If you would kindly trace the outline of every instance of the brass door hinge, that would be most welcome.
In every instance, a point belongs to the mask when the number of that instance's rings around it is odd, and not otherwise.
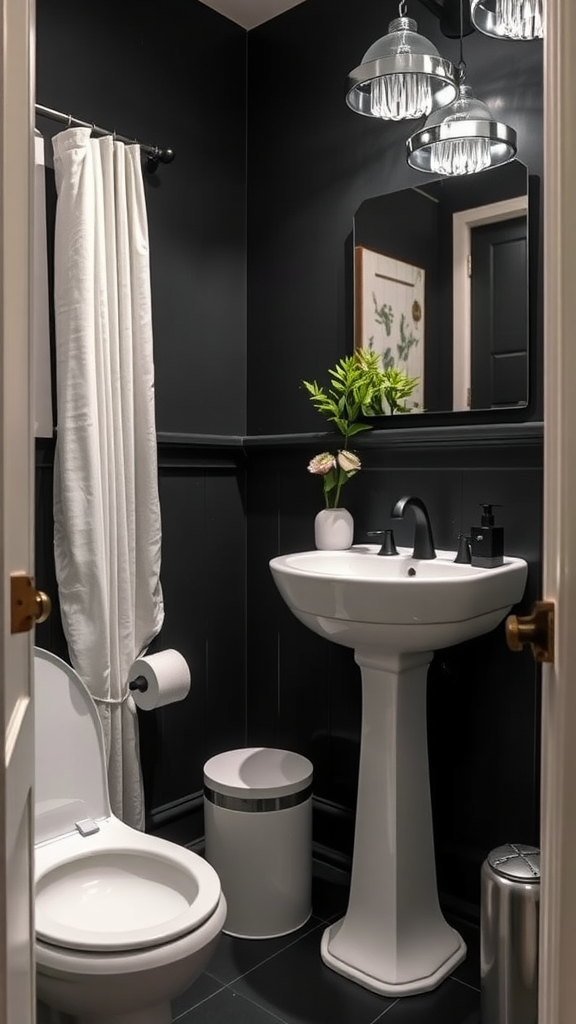
[[[531,612],[528,616],[520,616],[512,615],[507,618],[505,623],[507,643],[511,650],[519,651],[526,647],[530,647],[535,661],[550,663],[554,661],[554,641],[555,607],[552,601],[537,601],[533,606]]]
[[[51,601],[47,594],[36,589],[33,578],[23,573],[14,573],[10,575],[11,595],[11,634],[29,631],[37,624],[45,621],[51,613]]]

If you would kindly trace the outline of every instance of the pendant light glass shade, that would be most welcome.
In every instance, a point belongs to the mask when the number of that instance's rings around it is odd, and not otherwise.
[[[529,40],[543,37],[543,15],[544,0],[471,0],[471,16],[474,26],[480,31],[487,35],[498,38]]]
[[[451,102],[457,95],[456,68],[450,61],[444,60],[431,42],[417,33],[417,23],[411,18],[400,16],[390,23],[388,33],[373,44],[363,57],[362,64],[349,74],[347,82],[347,103],[354,111],[364,115],[390,120],[402,120],[427,116],[433,109]]]
[[[516,132],[505,124],[495,121],[489,107],[475,97],[470,87],[462,83],[456,100],[441,110],[432,112],[422,128],[407,140],[407,161],[410,166],[421,171],[444,175],[462,175],[474,173],[509,162],[516,154]]]

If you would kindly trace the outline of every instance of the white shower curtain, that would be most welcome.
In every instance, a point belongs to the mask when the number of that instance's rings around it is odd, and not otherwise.
[[[57,379],[57,435],[54,484],[55,556],[61,613],[71,661],[97,703],[105,735],[112,811],[130,825],[143,829],[144,807],[138,744],[137,712],[127,687],[128,667],[144,651],[161,627],[164,613],[160,578],[161,540],[154,403],[154,376],[147,220],[139,146],[125,146],[109,137],[92,139],[87,128],[70,128],[53,138],[57,194],[55,246],[55,299]]]

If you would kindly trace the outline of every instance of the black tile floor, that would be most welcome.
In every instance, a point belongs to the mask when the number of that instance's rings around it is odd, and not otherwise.
[[[464,921],[450,919],[450,923],[459,931],[468,947],[467,958],[444,983],[433,992],[399,999],[377,995],[335,973],[323,964],[320,955],[320,940],[325,924],[343,915],[347,904],[347,888],[342,885],[315,877],[313,887],[313,916],[301,929],[281,938],[268,940],[245,940],[224,935],[207,969],[187,991],[172,1003],[173,1021],[179,1024],[334,1024],[374,1024],[381,1021],[387,1024],[480,1024],[479,963],[479,928]]]

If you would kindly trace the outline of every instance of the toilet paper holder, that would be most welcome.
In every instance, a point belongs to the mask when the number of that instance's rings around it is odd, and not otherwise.
[[[189,666],[183,656],[176,650],[170,649],[149,655],[142,655],[133,662],[128,672],[126,696],[131,695],[136,705],[140,710],[149,711],[184,699],[189,693],[191,678]]]
[[[143,676],[138,676],[128,684],[131,691],[137,690],[141,692],[146,692],[148,688],[148,680]]]

